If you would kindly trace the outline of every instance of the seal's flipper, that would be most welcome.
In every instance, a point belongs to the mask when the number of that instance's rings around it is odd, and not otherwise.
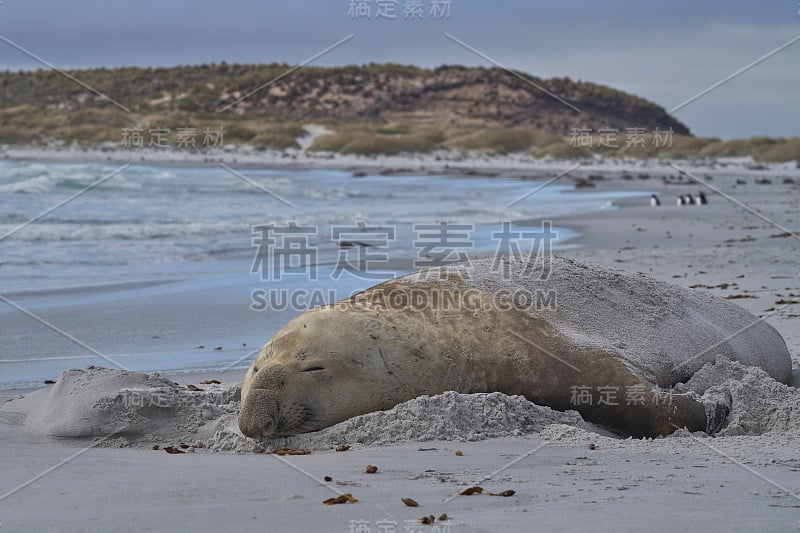
[[[653,401],[651,417],[650,435],[668,435],[679,429],[685,428],[692,432],[702,431],[711,435],[722,429],[726,423],[730,408],[730,397],[725,398],[719,394],[709,395],[699,398],[693,394],[680,394],[669,392],[654,392],[652,394]],[[638,420],[638,424],[644,424],[644,420]]]
[[[671,434],[678,429],[685,428],[692,432],[703,431],[712,434],[720,430],[725,425],[730,408],[730,403],[721,398],[706,398],[700,399],[694,394],[680,394],[657,391],[650,391],[641,395],[637,400],[626,405],[607,405],[583,406],[576,408],[586,420],[625,435],[638,438],[664,436]]]
[[[713,435],[723,429],[727,422],[727,419],[731,409],[732,403],[732,398],[729,391],[725,390],[720,392],[714,391],[707,392],[698,400],[705,408],[707,420],[707,426],[705,430],[709,435]]]

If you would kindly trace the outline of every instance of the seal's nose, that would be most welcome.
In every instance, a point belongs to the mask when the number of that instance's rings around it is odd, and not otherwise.
[[[286,366],[279,364],[271,364],[260,368],[254,367],[252,379],[245,395],[242,399],[241,409],[239,417],[239,426],[242,433],[247,436],[254,438],[266,438],[275,432],[278,415],[277,393],[286,385],[288,373]]]
[[[278,410],[273,394],[267,391],[257,389],[251,391],[243,402],[238,420],[240,431],[245,435],[252,438],[264,438],[268,437],[275,432],[276,426],[276,417]]]

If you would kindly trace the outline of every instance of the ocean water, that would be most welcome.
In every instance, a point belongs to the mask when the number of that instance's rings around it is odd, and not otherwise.
[[[242,169],[243,179],[220,167],[189,168],[134,165],[90,190],[85,188],[120,168],[109,164],[64,164],[1,161],[0,176],[0,294],[19,307],[0,301],[0,388],[54,377],[61,370],[87,364],[110,364],[91,350],[103,353],[124,367],[140,370],[192,370],[224,367],[244,357],[302,308],[253,311],[253,291],[259,288],[305,290],[312,286],[332,298],[343,297],[380,281],[346,272],[338,278],[331,275],[342,250],[332,238],[332,228],[354,227],[360,222],[394,230],[394,240],[379,248],[389,260],[414,259],[422,249],[414,225],[444,222],[469,226],[469,254],[492,254],[499,242],[491,236],[505,222],[607,209],[617,197],[649,193],[576,192],[570,184],[556,182],[510,208],[506,205],[540,185],[536,182],[502,177],[394,176],[368,175],[360,178],[341,170]],[[277,279],[252,273],[257,252],[253,227],[268,224],[285,227],[290,221],[306,229],[304,249],[313,249],[319,268]],[[568,246],[573,233],[559,227],[556,248]],[[404,273],[380,262],[376,268],[386,276]],[[32,224],[23,224],[62,203]],[[223,350],[213,351],[210,345],[223,345]]]

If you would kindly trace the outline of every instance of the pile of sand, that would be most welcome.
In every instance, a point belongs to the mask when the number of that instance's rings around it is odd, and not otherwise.
[[[403,403],[389,410],[358,416],[318,432],[261,442],[245,437],[238,429],[237,418],[239,409],[240,389],[238,385],[201,385],[205,390],[190,391],[156,373],[147,374],[93,367],[82,370],[71,370],[63,373],[52,388],[40,390],[0,406],[0,413],[7,419],[13,418],[30,431],[40,435],[69,439],[103,439],[102,446],[150,446],[154,444],[174,445],[181,442],[218,451],[257,452],[287,447],[321,450],[334,448],[342,444],[382,445],[411,441],[447,440],[474,441],[491,438],[536,433],[555,423],[591,429],[575,411],[560,412],[533,404],[520,396],[511,397],[500,393],[464,395],[453,392],[431,397],[425,396]]]
[[[214,431],[212,422],[238,411],[239,389],[212,385],[198,391],[191,391],[156,373],[148,374],[89,366],[84,370],[70,370],[63,373],[51,388],[39,390],[0,406],[5,418],[12,418],[32,433],[56,438],[72,440],[102,439],[101,446],[117,446],[190,443],[202,446],[202,442]]]
[[[156,373],[148,374],[89,367],[64,372],[52,388],[40,390],[0,405],[0,420],[20,425],[37,435],[76,440],[101,439],[101,446],[142,446],[187,444],[216,451],[261,452],[287,447],[297,449],[330,450],[342,444],[376,446],[413,441],[474,441],[557,431],[559,435],[568,427],[581,434],[604,432],[584,421],[576,411],[561,412],[537,405],[520,396],[508,396],[501,393],[463,394],[452,392],[430,397],[423,396],[396,406],[390,410],[358,416],[318,432],[258,442],[241,434],[237,422],[240,403],[240,387],[236,385],[200,385],[204,390],[190,390]],[[777,382],[761,370],[720,358],[716,362],[707,364],[686,383],[676,387],[676,392],[693,392],[709,396],[730,398],[731,410],[726,427],[720,432],[721,436],[800,434],[800,391]]]
[[[676,392],[692,391],[699,394],[714,395],[729,394],[731,399],[731,410],[726,426],[717,434],[722,436],[745,435],[758,435],[772,433],[800,433],[800,391],[793,387],[785,385],[776,381],[759,368],[746,366],[723,357],[718,357],[715,363],[708,363],[687,382],[676,386]]]
[[[219,429],[207,443],[207,447],[213,450],[242,452],[271,450],[285,448],[322,450],[333,449],[342,444],[383,445],[412,441],[454,440],[459,441],[475,441],[499,437],[518,436],[541,432],[545,427],[555,424],[562,424],[593,429],[576,411],[561,412],[537,405],[520,396],[509,396],[499,393],[460,394],[453,391],[435,396],[423,396],[396,406],[389,410],[358,416],[317,432],[294,436],[289,438],[258,441],[246,437],[239,432],[235,419],[231,418],[221,421]]]

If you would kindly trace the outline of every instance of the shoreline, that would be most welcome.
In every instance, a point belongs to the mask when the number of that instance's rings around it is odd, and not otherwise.
[[[423,172],[430,175],[449,174],[484,177],[503,174],[509,177],[536,179],[543,176],[530,176],[534,172],[563,171],[580,162],[581,166],[575,173],[626,170],[633,172],[646,170],[674,175],[678,174],[672,164],[701,171],[723,171],[727,173],[770,175],[789,173],[800,176],[800,163],[793,161],[785,163],[760,163],[751,158],[666,159],[632,158],[557,159],[549,157],[539,158],[523,153],[494,155],[478,152],[438,151],[434,152],[368,156],[306,151],[294,149],[257,151],[237,145],[228,145],[224,150],[211,153],[201,153],[177,150],[148,150],[49,148],[13,146],[0,147],[0,160],[59,163],[63,164],[106,163],[169,167],[200,168],[215,167],[222,163],[244,169],[256,169],[266,167],[278,169],[337,170],[355,172],[381,170],[382,175],[399,175]]]

